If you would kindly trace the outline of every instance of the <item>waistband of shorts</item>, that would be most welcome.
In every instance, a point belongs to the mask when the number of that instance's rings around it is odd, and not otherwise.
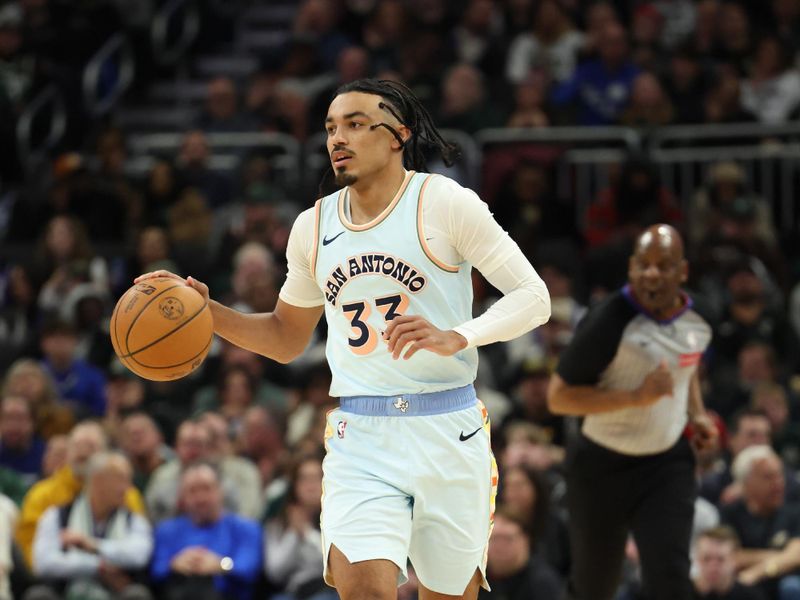
[[[401,394],[390,396],[352,396],[340,398],[340,409],[345,412],[368,416],[424,416],[448,413],[466,409],[474,406],[477,400],[476,393],[473,384],[458,388],[436,392],[417,394]]]

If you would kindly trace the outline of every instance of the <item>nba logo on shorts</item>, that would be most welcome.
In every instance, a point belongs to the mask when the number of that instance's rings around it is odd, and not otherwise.
[[[347,423],[346,421],[339,421],[337,427],[337,432],[339,439],[343,439],[345,434],[345,430]]]

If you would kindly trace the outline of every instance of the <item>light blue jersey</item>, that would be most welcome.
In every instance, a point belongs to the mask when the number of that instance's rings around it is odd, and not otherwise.
[[[376,219],[364,225],[353,225],[347,216],[349,203],[347,188],[318,200],[316,208],[315,254],[312,265],[313,275],[324,293],[328,333],[326,353],[332,375],[331,395],[335,397],[366,395],[418,394],[458,388],[472,383],[476,377],[478,356],[476,348],[470,348],[447,358],[424,350],[407,360],[392,358],[382,337],[388,322],[399,315],[420,315],[441,330],[450,330],[472,318],[471,264],[448,265],[437,259],[427,247],[422,222],[422,203],[430,174],[409,171],[393,202]]]

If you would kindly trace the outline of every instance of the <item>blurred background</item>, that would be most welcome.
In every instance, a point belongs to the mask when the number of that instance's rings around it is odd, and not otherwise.
[[[548,414],[545,395],[550,374],[586,308],[625,282],[628,256],[638,233],[652,222],[671,222],[686,237],[691,289],[715,333],[702,367],[705,398],[723,430],[723,448],[699,459],[702,529],[720,522],[719,510],[741,500],[743,491],[730,474],[731,459],[748,445],[771,445],[783,463],[787,508],[800,501],[800,377],[800,218],[800,0],[264,0],[24,0],[0,3],[0,491],[10,499],[0,517],[0,598],[103,598],[102,593],[168,597],[158,527],[189,510],[192,485],[177,482],[181,467],[201,458],[215,465],[216,501],[259,525],[259,538],[252,542],[252,566],[235,592],[214,580],[219,597],[325,598],[318,547],[319,467],[330,376],[324,361],[324,323],[302,358],[285,367],[217,340],[203,368],[181,382],[153,383],[136,378],[115,360],[107,332],[113,304],[139,273],[162,267],[206,281],[214,297],[242,311],[270,311],[284,279],[287,235],[297,214],[313,204],[327,161],[323,120],[336,87],[364,76],[401,80],[421,98],[448,139],[461,146],[461,159],[449,169],[432,157],[430,167],[477,191],[537,268],[553,296],[551,322],[509,343],[483,347],[477,387],[493,418],[493,442],[500,465],[500,533],[490,547],[489,570],[500,583],[527,569],[531,599],[556,599],[570,563],[563,505],[563,445],[576,424]],[[87,422],[91,449],[115,448],[126,456],[138,498],[129,508],[145,515],[150,537],[137,562],[53,572],[37,567],[35,538],[53,534],[38,527],[47,507],[72,502],[101,467],[89,469],[84,451]],[[620,599],[637,599],[637,556],[632,544]],[[498,292],[474,273],[476,315],[495,300]],[[415,598],[413,579],[400,595]],[[800,523],[787,538],[800,538]]]

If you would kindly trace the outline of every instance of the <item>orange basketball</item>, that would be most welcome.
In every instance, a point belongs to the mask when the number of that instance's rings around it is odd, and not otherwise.
[[[184,377],[200,366],[209,351],[213,337],[213,321],[209,305],[197,291],[174,279],[162,277],[146,280],[133,286],[124,293],[115,307],[110,324],[110,335],[115,352],[122,363],[133,372],[146,379],[157,381],[168,381]]]

